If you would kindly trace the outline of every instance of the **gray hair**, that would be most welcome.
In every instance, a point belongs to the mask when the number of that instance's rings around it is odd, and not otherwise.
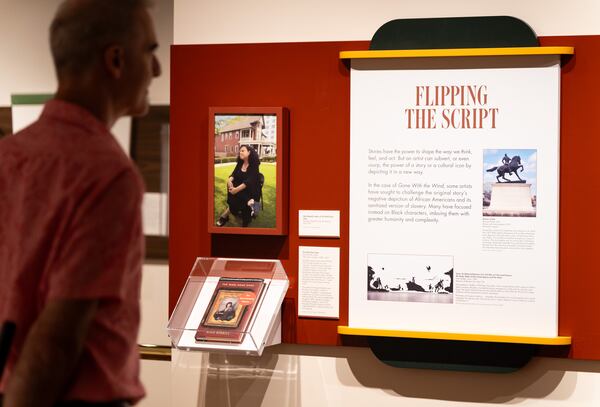
[[[80,73],[93,64],[102,54],[105,48],[113,44],[126,44],[135,32],[135,13],[141,8],[147,8],[151,6],[151,1],[147,0],[65,0],[59,7],[50,27],[50,47],[55,67],[59,77],[64,73],[75,74]]]

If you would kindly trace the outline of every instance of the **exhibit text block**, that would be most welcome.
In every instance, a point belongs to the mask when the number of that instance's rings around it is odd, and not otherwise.
[[[339,318],[339,286],[340,264],[340,249],[337,247],[325,247],[299,246],[299,273],[298,298],[299,316],[304,317]]]

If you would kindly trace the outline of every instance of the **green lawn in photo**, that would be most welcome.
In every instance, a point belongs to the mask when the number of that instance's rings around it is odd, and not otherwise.
[[[248,227],[259,228],[276,228],[276,163],[262,163],[260,166],[260,172],[264,175],[265,179],[264,185],[262,190],[263,196],[263,209],[249,225]],[[227,207],[227,196],[226,185],[227,179],[231,174],[235,167],[235,163],[229,164],[215,165],[214,172],[214,216],[213,225],[217,221],[219,217]],[[225,227],[242,227],[242,219],[230,215],[229,220]]]

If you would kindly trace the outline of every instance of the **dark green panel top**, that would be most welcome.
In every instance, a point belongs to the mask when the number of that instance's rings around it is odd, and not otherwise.
[[[392,20],[379,28],[371,40],[370,50],[426,49],[469,48],[527,47],[540,46],[537,37],[531,27],[521,20],[511,16],[487,16],[483,17],[465,17]]]

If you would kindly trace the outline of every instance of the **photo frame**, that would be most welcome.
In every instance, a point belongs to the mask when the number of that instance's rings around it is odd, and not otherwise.
[[[280,107],[209,107],[208,145],[209,149],[208,172],[208,229],[209,233],[266,235],[287,235],[288,178],[287,145],[289,115],[287,109]]]

